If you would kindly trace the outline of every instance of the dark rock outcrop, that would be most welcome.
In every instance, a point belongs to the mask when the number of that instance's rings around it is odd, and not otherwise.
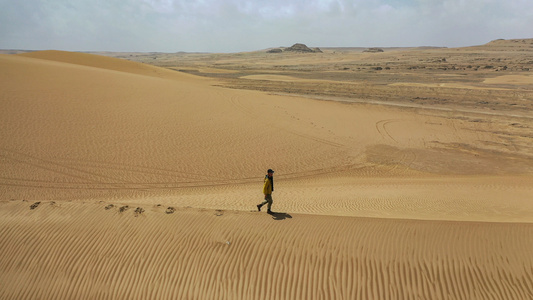
[[[363,51],[364,52],[375,53],[384,52],[384,50],[380,48],[369,48]]]
[[[298,52],[307,53],[312,53],[317,52],[314,50],[309,48],[304,44],[297,43],[292,46],[288,48],[287,47],[284,51]]]

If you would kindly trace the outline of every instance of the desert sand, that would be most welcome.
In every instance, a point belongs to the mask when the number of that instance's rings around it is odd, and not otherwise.
[[[233,54],[95,54],[49,51],[0,56],[1,143],[0,148],[0,299],[533,299],[533,112],[533,50],[533,40],[494,41],[484,46],[452,49],[388,49],[381,53],[365,53],[358,49],[323,49],[324,53],[293,53],[267,54],[263,51]],[[257,211],[266,169],[275,169],[274,214]]]

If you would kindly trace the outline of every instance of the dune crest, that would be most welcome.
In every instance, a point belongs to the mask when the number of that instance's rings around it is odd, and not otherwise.
[[[54,50],[46,50],[44,51],[40,51],[15,54],[18,56],[59,62],[82,66],[98,68],[108,70],[162,78],[187,78],[188,76],[184,74],[178,74],[167,69],[155,67],[147,64],[110,57],[85,53]]]
[[[0,233],[3,238],[0,249],[4,255],[0,258],[1,274],[0,298],[28,298],[51,299],[56,298],[181,299],[193,298],[270,299],[413,299],[485,299],[496,296],[507,299],[527,299],[533,297],[530,246],[533,241],[533,224],[505,224],[395,220],[277,213],[273,216],[251,212],[178,208],[171,214],[165,213],[166,206],[143,206],[142,210],[116,202],[94,203],[57,203],[43,202],[34,210],[29,209],[29,202],[0,202]]]

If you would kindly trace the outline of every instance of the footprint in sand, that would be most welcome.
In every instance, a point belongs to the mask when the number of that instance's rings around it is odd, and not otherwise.
[[[36,202],[34,203],[30,206],[30,209],[32,210],[38,207],[41,202]]]
[[[51,207],[57,208],[61,206],[57,203],[58,202],[52,201],[49,203]]]
[[[139,216],[140,214],[144,213],[145,210],[143,208],[139,207],[137,207],[134,212],[135,213],[135,217]]]
[[[168,207],[166,211],[164,212],[167,214],[171,214],[175,212],[175,208],[173,207]]]
[[[215,216],[222,216],[223,215],[223,211],[221,210],[216,210],[215,212]]]
[[[121,212],[121,213],[127,210],[128,208],[129,210],[129,206],[125,205],[127,206],[123,206],[119,208],[119,212]]]
[[[114,205],[112,204],[110,204],[106,206],[105,209],[108,210],[114,207]]]

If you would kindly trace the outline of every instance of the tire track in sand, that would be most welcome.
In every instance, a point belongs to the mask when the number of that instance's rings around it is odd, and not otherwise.
[[[394,119],[385,119],[387,120],[383,120],[376,122],[375,127],[378,132],[382,137],[384,139],[394,141],[392,142],[397,143],[399,142],[395,139],[393,137],[389,132],[387,128],[388,125],[392,123],[401,121],[402,120]]]

